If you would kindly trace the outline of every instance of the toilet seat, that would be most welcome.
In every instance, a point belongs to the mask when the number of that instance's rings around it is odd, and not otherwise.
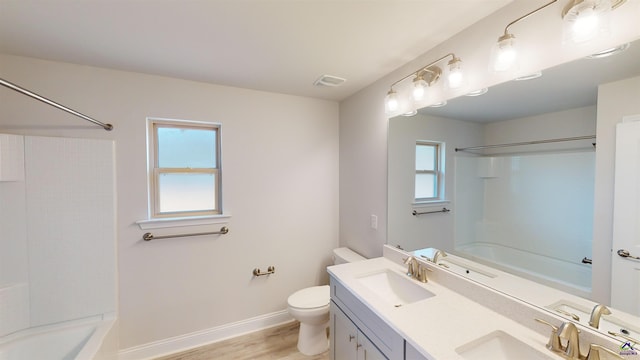
[[[330,301],[330,288],[327,284],[322,286],[316,286],[302,289],[289,296],[288,300],[287,300],[289,307],[300,309],[314,309],[328,306]]]

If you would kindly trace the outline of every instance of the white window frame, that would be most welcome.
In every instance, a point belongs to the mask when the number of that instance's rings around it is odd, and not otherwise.
[[[421,140],[417,140],[414,149],[414,157],[415,155],[415,151],[418,146],[431,146],[435,147],[434,162],[434,170],[424,170],[415,168],[415,158],[413,162],[415,171],[413,192],[414,190],[414,204],[425,204],[445,201],[444,173],[445,169],[445,161],[444,157],[445,153],[445,143],[443,142]],[[421,174],[430,174],[435,175],[435,196],[428,198],[417,198],[415,193],[416,177]]]
[[[222,214],[222,175],[221,148],[221,124],[217,123],[197,121],[153,118],[147,118],[148,160],[148,177],[149,219],[177,219],[219,215]],[[158,167],[158,134],[156,130],[159,127],[167,127],[191,129],[207,129],[216,131],[216,168],[162,168]],[[204,211],[200,210],[171,212],[160,212],[159,205],[159,193],[158,180],[160,175],[166,173],[200,173],[213,174],[215,179],[215,209]]]

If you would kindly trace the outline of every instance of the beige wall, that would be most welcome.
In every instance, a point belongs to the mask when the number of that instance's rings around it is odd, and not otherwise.
[[[0,89],[0,132],[21,134],[111,139],[116,141],[118,270],[119,288],[120,348],[127,348],[266,315],[285,311],[287,297],[298,289],[328,281],[325,268],[331,261],[331,250],[338,242],[338,104],[334,102],[233,88],[168,78],[10,56],[0,56],[0,76],[8,80],[102,121],[112,123],[116,128],[110,132],[5,88]],[[222,124],[223,191],[224,210],[231,215],[227,225],[231,232],[225,236],[181,238],[145,242],[141,240],[143,232],[135,222],[147,217],[146,136],[146,116],[218,122]],[[157,234],[218,230],[221,225],[153,230]],[[277,273],[268,277],[252,278],[252,270],[257,267],[264,270],[271,265],[275,266]]]
[[[541,5],[527,0],[517,0],[432,49],[419,58],[369,86],[340,104],[340,242],[368,256],[376,256],[382,253],[381,245],[387,240],[387,225],[384,217],[380,216],[377,232],[369,227],[369,214],[385,214],[387,206],[387,182],[386,139],[387,117],[384,111],[384,99],[390,84],[449,52],[453,52],[463,60],[468,80],[468,90],[473,90],[505,81],[518,75],[526,74],[584,56],[614,45],[640,37],[640,29],[637,25],[640,15],[640,1],[629,0],[613,14],[610,38],[579,46],[562,44],[561,21],[560,12],[565,3],[558,2],[515,25],[511,29],[520,42],[522,60],[519,73],[497,75],[488,72],[491,48],[508,23]],[[594,253],[594,273],[603,274],[594,284],[594,299],[608,303],[609,293],[603,280],[611,273],[605,262],[598,264]],[[610,243],[611,233],[606,233],[603,237],[594,239],[594,244],[600,249]],[[452,98],[463,93],[444,90],[433,101]],[[605,138],[597,140],[600,148],[602,141],[613,141]],[[602,219],[597,217],[595,223]]]

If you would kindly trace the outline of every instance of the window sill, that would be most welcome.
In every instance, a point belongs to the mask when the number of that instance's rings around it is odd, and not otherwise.
[[[228,223],[231,216],[232,215],[222,214],[221,215],[201,216],[174,218],[164,218],[144,220],[137,221],[136,224],[143,230],[176,227],[190,226],[207,225]]]
[[[413,202],[412,205],[415,208],[421,208],[432,207],[450,203],[450,201],[448,200],[432,200],[434,201],[429,201]]]

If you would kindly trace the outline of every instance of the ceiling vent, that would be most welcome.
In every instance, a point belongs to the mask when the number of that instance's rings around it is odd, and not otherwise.
[[[347,80],[342,78],[334,76],[328,75],[323,75],[316,79],[313,84],[316,86],[321,86],[336,87],[341,85]]]

